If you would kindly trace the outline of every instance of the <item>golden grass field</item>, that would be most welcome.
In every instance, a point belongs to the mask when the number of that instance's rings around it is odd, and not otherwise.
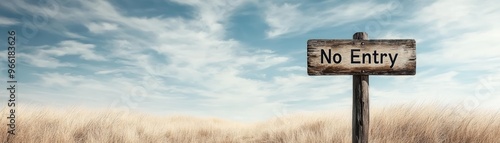
[[[8,112],[6,108],[1,111],[3,116],[0,120],[2,124],[0,138],[4,142],[45,142],[49,143],[64,142],[166,142],[174,143],[193,142],[209,142],[226,143],[235,142],[268,143],[280,142],[293,143],[312,143],[351,142],[351,111],[339,112],[329,112],[299,113],[271,119],[262,122],[242,123],[217,119],[199,118],[187,116],[175,116],[163,117],[139,113],[114,110],[101,111],[79,108],[65,109],[43,108],[27,108],[18,107],[16,116],[16,136],[8,136],[6,127]],[[414,107],[410,106],[393,106],[377,109],[371,109],[370,134],[369,138],[370,142],[394,142],[398,143],[409,142],[447,142],[451,143],[464,142],[500,142],[500,115],[494,111],[493,112],[477,111],[467,112],[465,118],[454,116],[454,108],[435,106]]]

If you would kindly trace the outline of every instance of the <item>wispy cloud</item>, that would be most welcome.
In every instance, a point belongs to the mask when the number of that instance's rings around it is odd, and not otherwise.
[[[305,67],[299,66],[287,66],[289,67],[284,67],[278,68],[278,70],[286,72],[295,71],[300,71],[305,73],[307,71]]]
[[[14,19],[1,16],[0,17],[0,26],[5,26],[14,25],[19,23],[18,21]]]
[[[37,67],[55,68],[62,67],[80,67],[86,70],[90,70],[91,74],[46,74],[40,75],[41,81],[36,82],[40,85],[71,85],[91,88],[90,84],[96,84],[100,89],[85,94],[94,94],[104,89],[121,91],[126,87],[139,87],[146,90],[148,99],[154,99],[185,100],[168,98],[175,96],[193,97],[189,99],[203,108],[216,109],[239,105],[241,110],[254,106],[263,106],[256,108],[268,109],[276,104],[268,102],[266,98],[273,96],[283,96],[271,87],[280,88],[281,84],[275,85],[275,81],[264,79],[254,79],[246,77],[247,73],[258,73],[287,61],[289,57],[283,56],[271,50],[256,50],[226,36],[225,25],[235,9],[246,1],[227,1],[214,2],[190,1],[180,1],[178,2],[195,8],[193,18],[156,16],[144,17],[125,16],[120,10],[106,1],[80,1],[81,7],[71,7],[61,6],[59,10],[65,16],[53,17],[54,23],[83,26],[87,27],[90,32],[106,35],[107,39],[100,39],[105,45],[97,45],[75,40],[60,41],[52,46],[46,46],[36,47],[34,53],[23,55],[30,58],[25,58],[26,62]],[[85,66],[83,61],[60,61],[61,56],[73,56],[85,61],[97,61],[107,65],[112,63],[113,67],[109,67],[97,65],[93,67]],[[152,77],[158,80],[158,86],[152,87],[146,77]],[[99,31],[113,30],[113,34],[99,32]],[[120,86],[108,81],[120,82]],[[60,32],[74,32],[69,29]],[[27,6],[19,6],[26,8],[31,7],[27,2]],[[78,17],[78,21],[75,21],[74,17]],[[220,107],[211,107],[216,104]],[[55,78],[51,81],[47,78]],[[131,91],[122,91],[127,93]]]
[[[91,44],[86,44],[75,41],[67,40],[69,41],[62,41],[54,48],[50,48],[43,50],[39,50],[38,53],[56,56],[75,55],[80,56],[81,59],[87,60],[102,61],[106,59],[102,56],[98,55],[92,50],[95,49],[95,45]]]
[[[118,25],[110,23],[104,23],[106,22],[101,23],[97,23],[91,22],[93,23],[89,23],[85,25],[89,30],[90,32],[95,33],[103,33],[103,32],[116,30],[118,29]]]
[[[62,62],[57,59],[58,58],[51,57],[47,55],[41,54],[32,54],[18,53],[19,57],[23,58],[23,61],[30,65],[37,67],[48,68],[68,67],[75,67],[75,65],[71,63],[66,62]]]
[[[485,88],[494,89],[499,89],[500,79],[487,77],[498,77],[500,64],[498,40],[500,37],[498,35],[500,28],[498,24],[500,17],[499,5],[492,1],[485,1],[480,3],[470,0],[462,0],[458,1],[448,0],[443,0],[430,3],[418,3],[423,6],[410,14],[413,16],[403,22],[399,25],[406,28],[418,28],[419,30],[412,33],[403,33],[413,35],[422,38],[421,43],[417,44],[417,49],[419,52],[417,64],[419,71],[416,76],[410,78],[392,77],[386,77],[396,82],[391,84],[401,84],[406,85],[393,89],[383,87],[373,88],[373,93],[377,99],[376,103],[383,104],[390,102],[408,101],[409,103],[419,100],[424,100],[437,102],[447,102],[453,105],[464,106],[474,105],[483,106],[491,106],[492,102],[498,102],[497,92],[492,92]],[[494,95],[485,99],[479,99],[482,93],[478,93],[480,87],[482,92]],[[401,33],[390,37],[402,37]],[[488,79],[487,84],[483,84],[485,79]]]
[[[67,56],[79,56],[82,60],[99,61],[104,61],[107,59],[102,56],[95,53],[95,45],[91,44],[87,44],[81,43],[77,41],[68,40],[66,41],[62,41],[58,43],[58,44],[54,46],[50,46],[46,45],[42,46],[34,47],[34,52],[30,53],[20,53],[20,56],[22,56],[24,61],[28,64],[38,67],[54,68],[61,67],[74,67],[75,63],[66,62],[62,62],[56,57]]]
[[[492,26],[498,25],[497,21],[500,17],[498,14],[499,12],[498,10],[500,7],[495,0],[487,0],[480,3],[476,1],[470,0],[460,0],[456,1],[450,0],[441,0],[426,5],[421,9],[415,12],[413,17],[410,22],[428,25],[429,31],[432,31],[436,34],[442,34],[446,35],[455,34],[459,29],[461,33],[462,32],[467,32],[477,30],[483,30],[488,29]]]
[[[477,65],[485,68],[475,68],[484,72],[488,66],[491,71],[500,66],[500,59],[498,56],[499,47],[497,42],[500,37],[497,33],[500,33],[500,26],[496,23],[500,22],[500,6],[494,1],[486,1],[479,3],[475,1],[466,0],[456,1],[446,0],[442,1],[437,1],[426,6],[419,11],[415,12],[415,18],[410,20],[415,23],[427,25],[424,32],[435,31],[432,37],[435,39],[428,39],[433,40],[440,39],[434,44],[434,49],[421,55],[421,60],[424,66],[437,65],[455,65],[454,68],[465,67],[469,67],[472,71]],[[440,62],[433,62],[438,58]],[[448,6],[453,4],[453,7]]]
[[[303,6],[300,4],[289,4],[291,3],[278,4],[270,3],[265,13],[265,20],[270,28],[267,32],[267,36],[270,38],[274,38],[288,34],[301,34],[316,29],[328,27],[333,27],[365,19],[371,17],[391,8],[391,4],[381,4],[371,1],[367,2],[356,2],[344,4],[329,4],[327,5],[322,3],[312,6]],[[370,8],[370,11],[365,9]]]

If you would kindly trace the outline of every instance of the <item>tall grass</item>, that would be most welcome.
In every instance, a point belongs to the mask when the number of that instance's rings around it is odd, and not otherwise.
[[[4,108],[1,112],[3,116],[0,120],[3,126],[0,126],[0,141],[5,142],[96,142],[168,142],[172,143],[185,142],[215,142],[219,143],[242,142],[269,143],[273,142],[300,143],[310,143],[351,142],[351,111],[341,112],[321,112],[296,114],[254,123],[243,123],[211,118],[199,118],[187,116],[173,116],[161,117],[139,113],[111,110],[99,111],[80,108],[60,109],[27,107],[17,109],[16,126],[16,136],[7,135],[8,110]],[[371,110],[370,133],[369,138],[371,142],[448,142],[452,143],[459,142],[500,142],[500,115],[495,112],[482,112],[476,111],[464,116],[455,116],[453,108],[429,105],[424,107],[397,106]]]

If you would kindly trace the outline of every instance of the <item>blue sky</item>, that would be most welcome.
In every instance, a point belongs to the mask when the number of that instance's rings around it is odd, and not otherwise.
[[[208,2],[199,0],[162,0],[140,1],[129,0],[119,1],[104,0],[70,1],[63,0],[35,1],[18,0],[2,2],[0,6],[0,31],[16,30],[18,38],[17,55],[18,102],[20,106],[29,104],[58,107],[81,106],[95,108],[121,108],[164,115],[181,114],[200,116],[210,116],[243,121],[258,121],[285,114],[299,112],[350,109],[352,101],[352,76],[308,76],[306,70],[306,43],[308,39],[351,39],[354,32],[366,31],[371,39],[415,39],[417,43],[417,72],[415,76],[370,76],[370,108],[426,102],[446,103],[468,110],[482,107],[500,109],[500,48],[498,40],[500,36],[500,6],[497,1],[487,0],[479,3],[471,0],[452,0],[430,1],[403,0],[303,1],[296,0],[284,1],[221,0]],[[2,94],[1,101],[7,101],[7,91],[1,90]],[[6,72],[8,66],[1,66],[2,71]],[[6,54],[1,54],[0,58],[7,59]],[[7,76],[1,76],[3,82]],[[1,52],[6,53],[6,47]]]

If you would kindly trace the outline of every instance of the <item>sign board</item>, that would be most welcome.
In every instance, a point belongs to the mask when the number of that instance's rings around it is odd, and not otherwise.
[[[412,39],[405,39],[361,40],[350,40],[328,39],[312,39],[307,41],[307,54],[308,74],[311,75],[415,75],[416,71],[416,42]]]

